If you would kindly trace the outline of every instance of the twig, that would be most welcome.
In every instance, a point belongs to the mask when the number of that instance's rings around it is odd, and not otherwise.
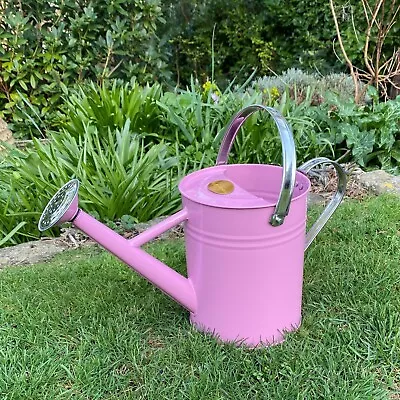
[[[344,154],[334,161],[338,163],[339,162],[347,156],[351,151],[349,148]]]
[[[338,22],[334,6],[333,0],[329,0],[331,10],[333,17],[336,30],[340,47],[343,55],[346,61],[346,62],[350,69],[350,73],[354,82],[355,88],[355,102],[358,103],[360,99],[359,98],[359,93],[358,80],[355,72],[354,67],[349,57],[348,56],[343,44]]]

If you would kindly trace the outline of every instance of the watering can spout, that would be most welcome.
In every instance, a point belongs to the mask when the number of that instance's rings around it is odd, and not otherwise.
[[[196,308],[196,296],[191,281],[141,249],[140,246],[177,224],[187,219],[187,213],[185,209],[178,212],[152,228],[131,240],[127,240],[82,210],[78,208],[77,194],[79,182],[75,179],[63,186],[53,197],[45,208],[39,221],[39,230],[43,231],[55,225],[65,222],[73,222],[74,226],[86,234],[120,259],[141,275],[191,312],[194,313]]]

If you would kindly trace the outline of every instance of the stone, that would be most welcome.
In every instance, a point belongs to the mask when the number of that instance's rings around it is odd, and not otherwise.
[[[317,193],[309,192],[307,196],[307,206],[308,208],[315,205],[324,205],[326,202],[327,201],[325,197]]]
[[[369,189],[373,193],[378,195],[388,193],[396,194],[400,195],[400,176],[393,176],[385,171],[381,170],[377,170],[375,171],[365,172],[358,177],[362,185]]]
[[[12,135],[12,132],[9,130],[6,122],[0,118],[0,142],[4,142],[9,144],[13,144],[14,143],[14,139]],[[4,149],[4,148],[5,147],[0,145],[0,151]]]
[[[0,249],[0,269],[9,266],[28,265],[43,262],[49,260],[55,255],[63,251],[69,247],[66,244],[56,240],[49,239],[45,240],[33,241],[13,246]]]

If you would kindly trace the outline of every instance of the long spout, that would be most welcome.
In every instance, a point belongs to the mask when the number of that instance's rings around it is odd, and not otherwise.
[[[79,229],[85,233],[107,250],[112,253],[129,266],[191,312],[195,312],[196,306],[196,296],[191,281],[141,249],[137,247],[132,247],[128,240],[124,238],[88,214],[81,210],[79,210],[72,223]],[[186,213],[186,209],[179,212]]]
[[[72,179],[56,192],[45,208],[39,220],[38,229],[43,231],[67,221],[75,223],[74,225],[116,256],[156,286],[194,314],[196,307],[196,295],[190,279],[184,277],[138,247],[174,226],[187,219],[187,211],[184,209],[169,217],[159,224],[130,241],[124,238],[88,214],[78,208],[78,193],[79,183],[78,179]]]

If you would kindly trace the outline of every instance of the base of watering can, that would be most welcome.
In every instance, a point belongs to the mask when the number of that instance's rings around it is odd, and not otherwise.
[[[301,324],[301,319],[290,327],[288,328],[282,329],[282,331],[276,330],[274,334],[262,335],[262,334],[255,336],[242,338],[240,334],[234,335],[224,333],[222,334],[214,328],[210,328],[195,320],[194,314],[190,314],[190,323],[196,330],[213,336],[216,340],[222,344],[232,344],[239,347],[246,347],[250,349],[254,349],[270,347],[282,344],[285,340],[286,334],[294,332],[298,330]]]

